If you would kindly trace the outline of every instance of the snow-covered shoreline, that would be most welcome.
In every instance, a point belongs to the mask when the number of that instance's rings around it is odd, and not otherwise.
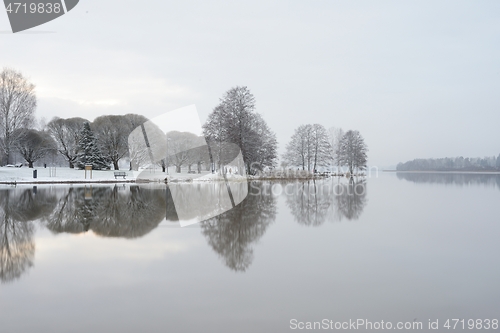
[[[166,183],[208,182],[225,181],[224,177],[220,175],[207,172],[201,174],[183,173],[168,175],[158,170],[147,173],[143,171],[113,170],[92,170],[92,178],[89,177],[91,172],[77,169],[71,169],[67,167],[28,168],[24,167],[19,168],[15,167],[0,167],[0,184],[5,185],[30,184],[95,184],[146,183],[150,182],[155,183]],[[231,181],[244,181],[248,178],[241,176],[232,174],[228,174],[225,178]],[[114,173],[119,171],[126,173],[125,178],[119,176],[115,178]],[[33,178],[35,169],[37,174],[37,178]]]
[[[254,181],[297,181],[328,178],[324,175],[295,172],[277,172],[265,173],[253,176],[244,176],[227,173],[225,176],[205,171],[200,174],[196,173],[183,173],[167,174],[159,170],[155,170],[151,172],[122,170],[119,172],[125,172],[125,178],[118,176],[115,178],[114,173],[120,170],[92,170],[92,179],[88,170],[86,175],[84,170],[75,169],[71,169],[67,167],[28,168],[24,167],[19,168],[15,167],[0,167],[0,184],[4,185],[37,184],[107,184],[134,183],[164,183],[177,184],[197,182],[215,182],[227,180],[231,182]],[[33,178],[33,173],[36,169],[37,178]]]

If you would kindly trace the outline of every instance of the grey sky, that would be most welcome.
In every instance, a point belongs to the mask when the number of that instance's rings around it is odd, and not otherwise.
[[[180,107],[195,104],[203,122],[225,91],[236,85],[247,85],[256,97],[258,110],[277,134],[281,152],[296,127],[304,122],[359,130],[369,146],[369,165],[388,165],[419,157],[472,156],[499,155],[500,121],[500,1],[216,1],[204,2],[81,0],[77,7],[61,18],[19,34],[0,33],[0,65],[19,69],[36,84],[39,101],[37,116],[46,118],[80,116],[91,120],[102,114],[140,113],[150,118]],[[6,13],[0,9],[0,32],[11,30]],[[52,30],[56,33],[32,33]]]

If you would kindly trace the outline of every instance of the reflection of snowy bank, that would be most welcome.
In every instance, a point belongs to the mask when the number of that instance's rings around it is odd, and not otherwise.
[[[234,174],[226,174],[225,177],[223,175],[217,174],[208,174],[196,179],[196,181],[206,181],[204,182],[211,181],[223,181],[226,179],[229,181],[245,181],[247,180],[247,176],[243,176]]]

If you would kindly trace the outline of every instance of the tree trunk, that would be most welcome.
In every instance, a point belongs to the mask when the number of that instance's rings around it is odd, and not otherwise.
[[[176,167],[176,171],[177,173],[181,173],[181,166],[179,165],[177,166]]]
[[[113,164],[114,170],[119,170],[118,161],[114,161]]]
[[[74,165],[70,160],[69,162],[69,167],[70,169],[74,169]]]
[[[5,164],[11,164],[11,156],[10,149],[8,146],[5,151],[5,156],[7,163]]]
[[[33,168],[33,162],[32,161],[28,161],[28,166],[29,168]]]
[[[313,168],[313,172],[316,172],[317,160],[317,151],[315,151],[314,163]]]

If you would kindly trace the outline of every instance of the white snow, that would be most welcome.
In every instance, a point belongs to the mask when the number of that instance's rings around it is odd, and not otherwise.
[[[61,182],[92,182],[115,181],[114,170],[103,171],[93,170],[92,173],[92,179],[90,179],[90,175],[87,170],[87,179],[85,179],[85,170],[71,169],[67,167],[45,168],[41,167],[35,168],[20,167],[22,168],[0,167],[0,182],[19,183],[41,183],[52,182],[56,183]],[[117,182],[122,181],[124,182],[134,180],[132,172],[126,171],[127,175],[124,181],[121,176],[116,179]],[[37,178],[33,179],[33,171],[37,169]]]
[[[38,167],[31,169],[24,166],[20,168],[6,167],[0,167],[0,183],[66,183],[77,182],[81,183],[108,182],[129,182],[134,181],[139,178],[162,182],[166,177],[169,181],[220,181],[224,180],[222,175],[204,171],[200,174],[183,172],[179,173],[172,172],[174,168],[170,168],[168,176],[159,169],[149,173],[143,171],[116,170],[127,173],[125,179],[118,177],[115,179],[114,174],[115,170],[108,170],[104,171],[92,170],[92,178],[90,178],[90,172],[87,170],[87,178],[85,178],[85,170],[71,169],[67,167],[58,167],[48,168]],[[247,177],[231,174],[227,174],[227,178],[233,181],[244,180]],[[37,169],[37,179],[33,178],[33,171]]]

